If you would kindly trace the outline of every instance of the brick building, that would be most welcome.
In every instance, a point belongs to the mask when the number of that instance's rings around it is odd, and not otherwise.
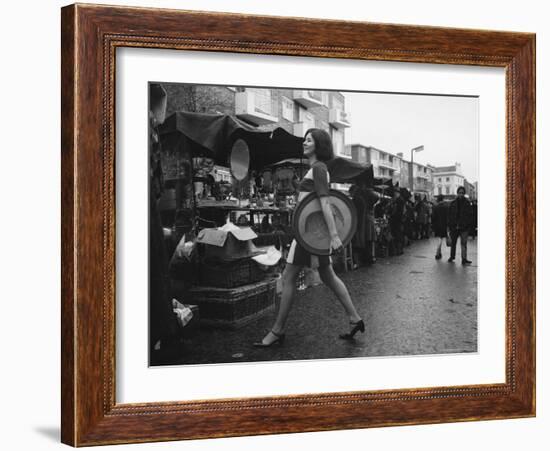
[[[430,165],[424,165],[414,162],[411,168],[411,164],[412,163],[408,162],[409,168],[409,178],[411,173],[412,173],[414,187],[413,190],[414,194],[418,194],[425,197],[429,200],[431,200],[433,196],[433,179],[434,167]]]
[[[280,127],[297,136],[303,137],[306,130],[313,127],[326,130],[331,136],[336,155],[351,157],[346,151],[344,143],[344,129],[351,126],[349,117],[345,110],[345,98],[340,92],[311,90],[259,88],[173,84],[162,84],[168,95],[167,116],[176,111],[188,111],[204,113],[233,115],[263,130],[271,130]]]
[[[425,196],[429,199],[432,199],[433,183],[433,167],[429,165],[423,165],[415,162],[411,169],[411,162],[404,159],[402,153],[395,154],[371,146],[367,146],[360,144],[350,144],[347,149],[353,160],[362,163],[369,163],[373,165],[374,176],[378,178],[391,179],[394,184],[399,182],[399,186],[412,189],[413,193]],[[411,188],[411,176],[414,184]]]

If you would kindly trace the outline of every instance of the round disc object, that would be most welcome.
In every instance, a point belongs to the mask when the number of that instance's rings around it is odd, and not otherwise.
[[[233,144],[230,156],[230,166],[232,175],[239,181],[243,180],[247,177],[249,169],[250,159],[250,154],[248,146],[246,142],[242,139],[237,139]]]
[[[316,193],[312,192],[305,197],[298,205],[293,216],[293,228],[296,239],[301,246],[313,255],[330,255],[330,238],[328,228],[321,207],[320,200]],[[355,207],[351,199],[341,192],[334,190],[330,190],[330,202],[338,234],[344,247],[349,244],[357,228],[357,215]]]

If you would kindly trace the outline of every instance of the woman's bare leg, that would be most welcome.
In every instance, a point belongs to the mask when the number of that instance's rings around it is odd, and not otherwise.
[[[318,269],[320,277],[324,284],[328,286],[334,293],[344,308],[351,322],[359,322],[361,319],[352,301],[346,286],[340,278],[335,273],[331,265],[326,266],[320,267]]]
[[[276,340],[277,336],[273,332],[280,335],[285,331],[286,322],[292,306],[296,289],[296,283],[298,275],[301,269],[301,266],[287,263],[282,275],[282,284],[283,282],[281,300],[276,320],[270,332],[266,335],[262,341],[264,344],[268,344]]]
[[[436,250],[436,257],[437,255],[441,256],[441,251],[443,240],[443,238],[441,237],[439,237],[439,241]]]

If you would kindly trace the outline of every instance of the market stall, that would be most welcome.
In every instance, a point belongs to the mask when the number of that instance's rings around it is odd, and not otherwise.
[[[186,267],[179,262],[171,272],[177,296],[189,298],[201,311],[201,320],[206,324],[228,327],[239,327],[271,309],[275,301],[273,288],[289,245],[293,237],[291,223],[296,200],[298,182],[309,168],[303,156],[302,139],[281,128],[267,131],[258,129],[233,116],[182,112],[177,112],[168,117],[159,129],[165,173],[165,186],[169,188],[163,197],[165,228],[173,247],[193,242],[197,249]],[[327,163],[332,183],[352,183],[360,181],[372,186],[372,166],[337,157]],[[247,231],[247,245],[255,249],[237,259],[228,258],[228,252],[218,253],[218,259],[206,258],[217,245],[222,249],[239,234],[236,228]],[[258,272],[252,254],[258,252],[271,255],[263,264],[264,273]],[[215,171],[215,167],[227,169],[231,175],[230,180],[221,180]],[[219,240],[220,230],[226,230],[228,238]],[[233,284],[237,279],[241,285]]]
[[[184,112],[176,112],[166,119],[159,129],[162,148],[166,185],[170,187],[161,200],[164,207],[165,227],[173,228],[176,241],[185,233],[197,233],[200,228],[223,225],[228,216],[234,223],[245,214],[248,218],[248,224],[262,234],[260,226],[267,214],[270,225],[272,217],[289,231],[292,210],[295,204],[295,195],[297,183],[308,169],[307,161],[303,159],[302,139],[281,128],[267,131],[259,129],[233,116]],[[332,183],[351,183],[361,179],[366,185],[373,185],[372,166],[337,157],[327,163]],[[249,155],[243,179],[236,180],[232,171],[231,182],[219,182],[213,174],[215,165],[230,168],[232,151],[237,147],[246,147]],[[162,202],[167,197],[171,202]]]

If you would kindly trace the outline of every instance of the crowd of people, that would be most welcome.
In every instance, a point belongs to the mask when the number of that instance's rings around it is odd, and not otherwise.
[[[441,259],[443,240],[450,248],[449,262],[453,262],[456,257],[456,246],[460,237],[462,265],[472,264],[467,255],[467,241],[469,236],[477,237],[477,201],[466,198],[464,187],[458,187],[455,199],[447,199],[439,194],[433,202],[418,194],[412,196],[408,189],[392,187],[389,191],[391,196],[379,193],[372,188],[362,185],[353,185],[349,190],[358,214],[358,228],[352,242],[354,258],[354,263],[358,266],[362,264],[373,264],[378,256],[403,255],[403,248],[415,240],[423,240],[435,236],[438,240],[435,251],[435,259]]]

